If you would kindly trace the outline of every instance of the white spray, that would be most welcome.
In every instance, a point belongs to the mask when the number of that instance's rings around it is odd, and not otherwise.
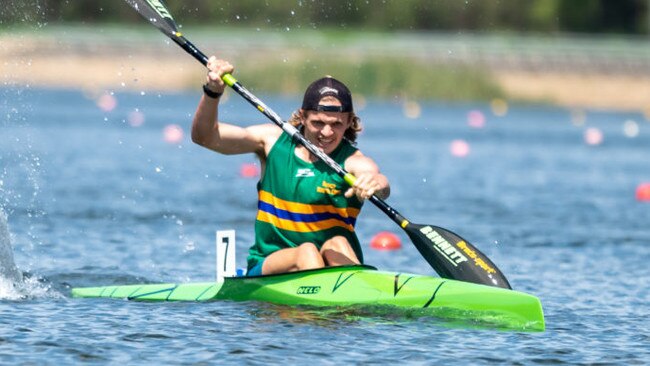
[[[10,235],[8,230],[7,217],[3,210],[0,208],[0,292],[2,291],[1,287],[13,286],[22,282],[23,278],[22,274],[15,265]]]

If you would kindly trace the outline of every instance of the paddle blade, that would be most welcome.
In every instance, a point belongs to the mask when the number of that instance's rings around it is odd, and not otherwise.
[[[510,285],[500,270],[492,263],[490,259],[471,244],[456,234],[448,230],[431,225],[410,224],[404,229],[420,253],[441,277],[497,287],[511,289]]]
[[[190,42],[178,31],[177,26],[172,16],[166,7],[162,0],[124,0],[131,6],[141,15],[160,30],[178,45],[204,65],[208,64],[208,57],[204,54]]]
[[[141,15],[164,33],[170,35],[175,35],[177,32],[177,27],[173,18],[162,1],[163,0],[124,0],[130,5]]]

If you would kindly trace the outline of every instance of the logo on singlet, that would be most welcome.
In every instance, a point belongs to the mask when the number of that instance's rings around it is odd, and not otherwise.
[[[314,177],[315,175],[313,171],[309,168],[305,168],[301,169],[298,169],[296,174],[295,177]]]
[[[317,192],[320,193],[331,195],[337,195],[341,193],[341,192],[334,183],[329,183],[325,181],[322,181],[322,185],[319,187],[317,187]]]

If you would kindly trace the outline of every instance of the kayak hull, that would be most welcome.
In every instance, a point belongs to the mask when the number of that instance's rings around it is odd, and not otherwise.
[[[543,331],[545,327],[542,307],[538,298],[532,295],[512,290],[422,275],[380,271],[368,266],[343,266],[265,276],[226,278],[223,283],[209,282],[204,283],[131,285],[76,288],[72,289],[72,296],[80,298],[117,298],[148,301],[207,301],[212,300],[259,301],[289,305],[332,306],[385,306],[406,309],[413,309],[444,318],[470,319],[474,321],[492,323],[497,327],[527,331]]]

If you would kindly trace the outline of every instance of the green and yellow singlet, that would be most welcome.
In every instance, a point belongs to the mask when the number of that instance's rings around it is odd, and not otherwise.
[[[255,243],[249,250],[248,269],[252,268],[265,257],[278,250],[297,246],[306,242],[313,242],[319,249],[327,239],[340,235],[347,238],[359,260],[363,262],[362,251],[354,229],[362,204],[356,197],[347,198],[343,195],[349,187],[343,179],[324,163],[319,160],[313,163],[306,162],[295,155],[296,143],[286,133],[282,133],[267,156],[265,172],[258,184],[258,208],[255,226]],[[342,166],[347,158],[358,150],[344,139],[339,146],[330,154],[331,158]]]

